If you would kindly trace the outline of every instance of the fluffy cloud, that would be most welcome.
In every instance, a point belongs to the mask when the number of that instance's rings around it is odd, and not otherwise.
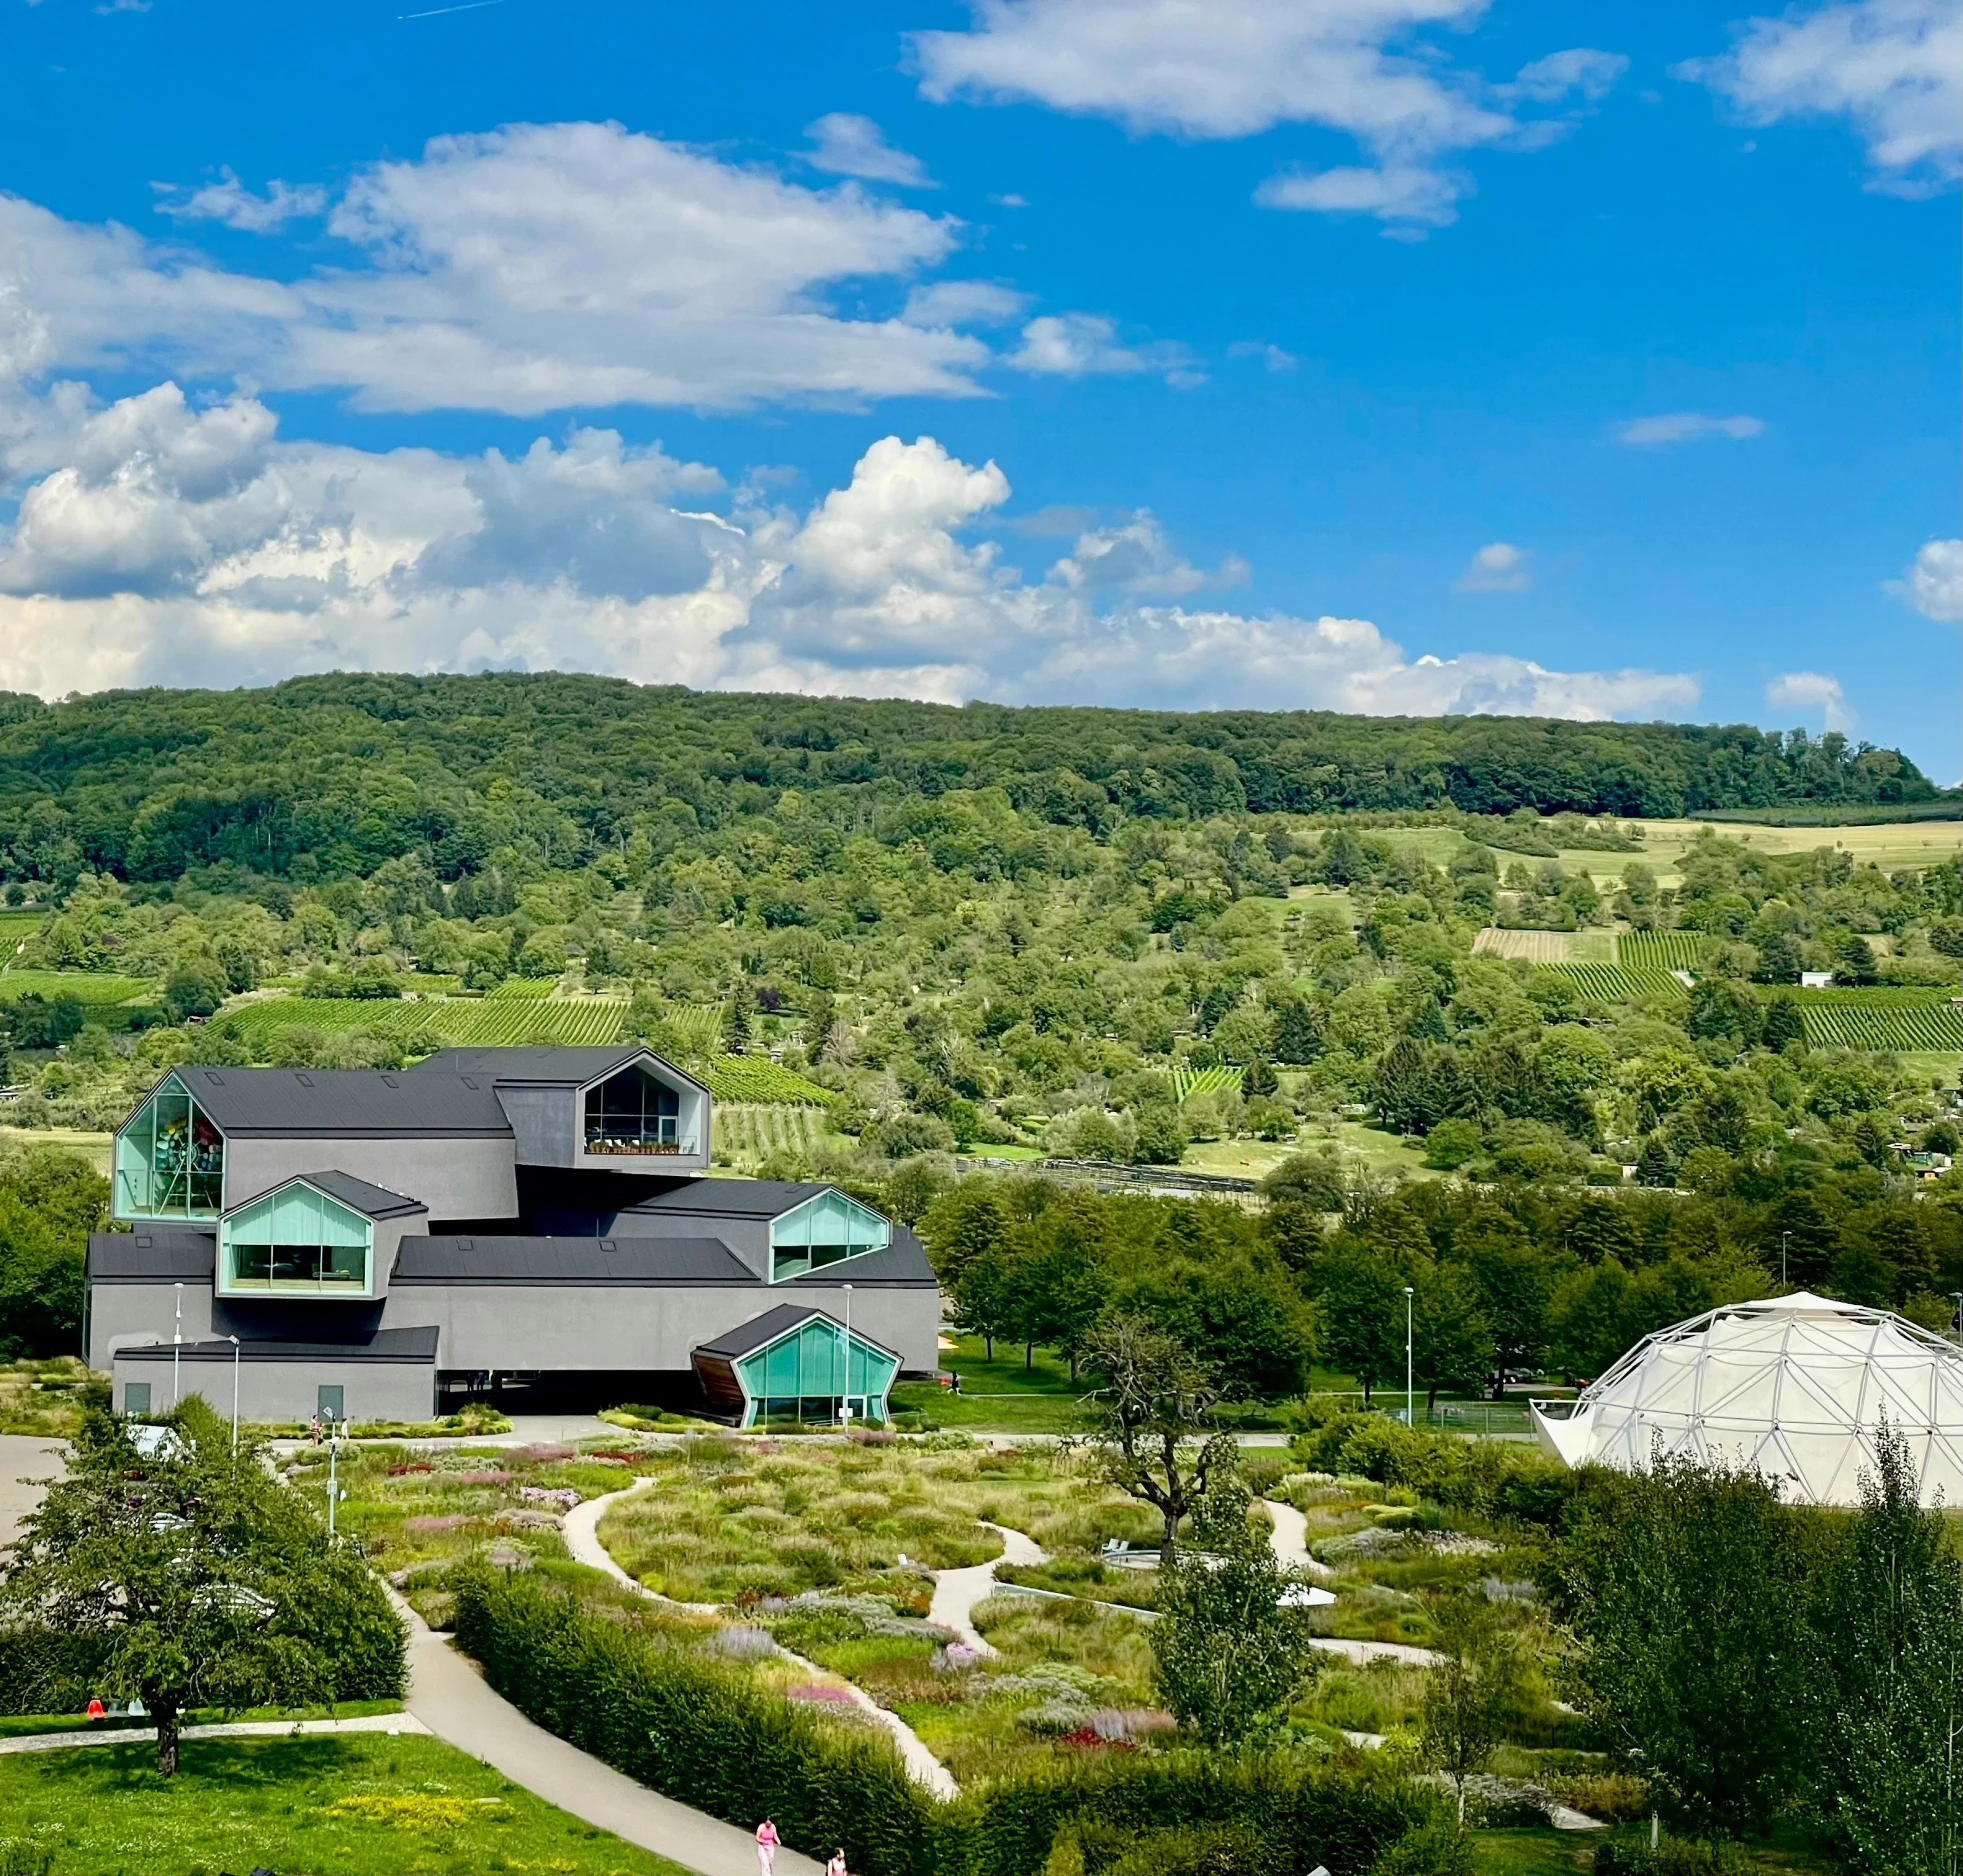
[[[1900,580],[1886,583],[1885,589],[1908,602],[1926,617],[1943,623],[1963,623],[1963,539],[1937,539],[1926,542]]]
[[[1494,542],[1478,548],[1455,584],[1454,590],[1461,592],[1516,592],[1525,590],[1530,586],[1529,553],[1508,542]]]
[[[1747,23],[1729,54],[1680,65],[1678,75],[1706,83],[1755,123],[1769,123],[1793,116],[1843,115],[1851,119],[1866,141],[1877,188],[1917,195],[1955,180],[1963,167],[1963,15],[1950,0],[1842,0]]]
[[[826,290],[842,280],[905,281],[946,258],[958,237],[954,223],[869,197],[852,184],[815,191],[611,124],[557,124],[434,140],[417,160],[381,163],[357,176],[334,206],[327,227],[355,261],[282,282],[233,274],[115,227],[79,227],[19,199],[0,197],[0,378],[110,365],[153,366],[198,377],[246,375],[269,389],[346,391],[365,410],[482,409],[521,414],[626,403],[727,408],[769,401],[851,403],[893,395],[970,395],[988,348],[965,334],[897,319],[846,318],[826,309]]]
[[[169,383],[100,409],[71,387],[13,411],[6,452],[21,495],[17,526],[0,540],[0,686],[50,694],[144,683],[253,683],[314,669],[576,668],[689,685],[925,696],[1424,712],[1506,710],[1591,718],[1689,705],[1698,692],[1688,677],[1641,672],[1565,673],[1490,653],[1411,660],[1369,621],[1246,616],[1165,603],[1245,576],[1237,561],[1206,575],[1179,556],[1152,515],[1078,528],[1071,551],[1033,581],[977,533],[1010,496],[1000,467],[962,463],[930,438],[873,442],[846,484],[800,514],[725,494],[716,471],[588,429],[509,457],[454,458],[416,449],[374,453],[279,439],[271,413],[248,397],[198,409]]]
[[[869,118],[848,113],[830,113],[806,127],[814,146],[806,159],[814,167],[830,173],[918,188],[937,187],[918,158],[887,143],[880,127]]]
[[[178,191],[173,185],[153,184],[162,198],[157,205],[159,212],[182,221],[212,220],[246,232],[271,232],[293,220],[323,215],[329,200],[325,189],[317,185],[294,186],[275,179],[263,196],[252,194],[228,166],[220,171],[220,180],[194,190]]]
[[[1576,48],[1529,64],[1510,87],[1488,87],[1415,38],[1426,28],[1468,29],[1484,12],[1484,0],[972,0],[973,30],[920,32],[912,40],[925,95],[936,100],[1036,101],[1061,110],[1110,117],[1134,130],[1203,138],[1241,138],[1290,122],[1316,125],[1353,136],[1371,155],[1374,186],[1349,169],[1276,178],[1256,198],[1270,206],[1367,213],[1408,224],[1445,222],[1464,183],[1434,169],[1440,154],[1523,138],[1511,104],[1599,97],[1626,63],[1615,55]],[[1537,126],[1525,141],[1544,140],[1551,128]]]
[[[1646,448],[1667,447],[1683,443],[1718,438],[1745,440],[1761,435],[1766,426],[1760,419],[1747,415],[1716,416],[1692,412],[1677,412],[1629,420],[1615,430],[1616,440],[1626,445]]]
[[[1029,305],[1029,296],[994,283],[975,281],[942,281],[915,288],[907,299],[904,318],[913,325],[939,327],[1004,324],[1019,318]]]
[[[1186,388],[1204,380],[1191,370],[1182,347],[1161,343],[1137,349],[1119,342],[1115,323],[1108,318],[1080,313],[1034,318],[1023,327],[1020,347],[1004,361],[1016,369],[1039,375],[1123,375],[1162,371],[1173,384]]]
[[[1186,561],[1174,551],[1158,520],[1143,510],[1121,525],[1088,529],[1079,535],[1071,554],[1059,560],[1049,571],[1049,580],[1080,592],[1120,592],[1138,597],[1172,598],[1182,596],[1202,587],[1238,584],[1248,576],[1245,564],[1231,557],[1211,576]]]
[[[1265,180],[1256,191],[1256,202],[1269,207],[1371,215],[1388,223],[1446,225],[1456,218],[1457,204],[1466,187],[1464,179],[1421,164],[1402,163],[1375,168],[1348,165],[1319,172],[1287,171]]]
[[[1842,684],[1833,676],[1807,671],[1782,674],[1767,685],[1764,694],[1767,705],[1778,710],[1820,710],[1825,730],[1847,732],[1856,726],[1857,716],[1846,704]]]

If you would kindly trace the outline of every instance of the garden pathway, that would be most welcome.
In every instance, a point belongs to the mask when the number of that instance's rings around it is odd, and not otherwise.
[[[0,1435],[0,1545],[11,1541],[18,1533],[21,1521],[39,1505],[43,1487],[37,1482],[62,1471],[65,1443],[40,1436]]]
[[[289,1737],[352,1733],[427,1734],[432,1730],[407,1712],[310,1721],[279,1720],[201,1724],[180,1728],[181,1740],[247,1737]],[[154,1743],[156,1735],[154,1724],[94,1730],[80,1729],[0,1738],[0,1754],[38,1752],[95,1746]]]
[[[1000,1525],[979,1521],[1002,1537],[1005,1549],[1000,1557],[979,1565],[933,1572],[936,1584],[927,1620],[954,1633],[962,1642],[988,1656],[998,1653],[972,1625],[973,1608],[993,1592],[995,1572],[1000,1564],[1029,1565],[1046,1562],[1046,1553],[1026,1534]]]
[[[951,1799],[959,1795],[955,1779],[901,1717],[878,1705],[862,1688],[786,1650],[779,1651],[817,1678],[839,1681],[855,1706],[891,1735],[913,1780],[940,1798]],[[586,1501],[565,1515],[563,1530],[568,1549],[574,1560],[600,1570],[636,1594],[698,1612],[723,1613],[721,1604],[679,1603],[648,1589],[617,1564],[598,1537],[597,1524],[612,1505],[649,1488],[639,1485]]]
[[[394,1598],[409,1629],[409,1711],[435,1735],[497,1770],[512,1782],[587,1823],[704,1876],[747,1876],[756,1866],[752,1833],[665,1797],[534,1724],[488,1685],[475,1665],[424,1624],[407,1605]],[[778,1876],[820,1876],[821,1864],[785,1848],[777,1859]]]
[[[1263,1499],[1258,1501],[1271,1519],[1270,1545],[1278,1563],[1285,1568],[1301,1570],[1319,1582],[1326,1582],[1336,1574],[1332,1569],[1313,1558],[1308,1548],[1306,1519],[1303,1513],[1281,1501]]]

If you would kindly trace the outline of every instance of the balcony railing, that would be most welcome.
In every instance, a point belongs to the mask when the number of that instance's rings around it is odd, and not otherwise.
[[[670,1156],[695,1154],[699,1149],[693,1137],[680,1137],[671,1126],[665,1130],[652,1127],[640,1130],[630,1125],[623,1127],[588,1128],[583,1151],[590,1156]]]

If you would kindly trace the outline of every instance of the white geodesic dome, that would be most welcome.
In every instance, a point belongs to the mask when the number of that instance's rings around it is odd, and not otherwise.
[[[1724,1306],[1645,1338],[1571,1403],[1533,1403],[1535,1429],[1543,1448],[1573,1467],[1591,1463],[1628,1471],[1648,1470],[1654,1451],[1732,1466],[1753,1466],[1791,1502],[1844,1506],[1858,1504],[1860,1472],[1874,1467],[1876,1434],[1883,1417],[1907,1438],[1925,1504],[1963,1505],[1963,1349],[1896,1314],[1804,1293]]]

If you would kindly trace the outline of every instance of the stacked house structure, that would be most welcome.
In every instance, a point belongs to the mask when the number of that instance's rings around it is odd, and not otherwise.
[[[714,1102],[704,1085],[648,1049],[628,1047],[448,1049],[403,1072],[180,1067],[168,1073],[115,1133],[112,1176],[115,1229],[90,1239],[86,1349],[91,1366],[110,1371],[119,1412],[161,1412],[193,1392],[253,1419],[423,1420],[472,1395],[564,1406],[646,1401],[693,1405],[747,1426],[763,1419],[885,1418],[892,1382],[936,1369],[940,1294],[913,1234],[833,1187],[708,1177]]]

